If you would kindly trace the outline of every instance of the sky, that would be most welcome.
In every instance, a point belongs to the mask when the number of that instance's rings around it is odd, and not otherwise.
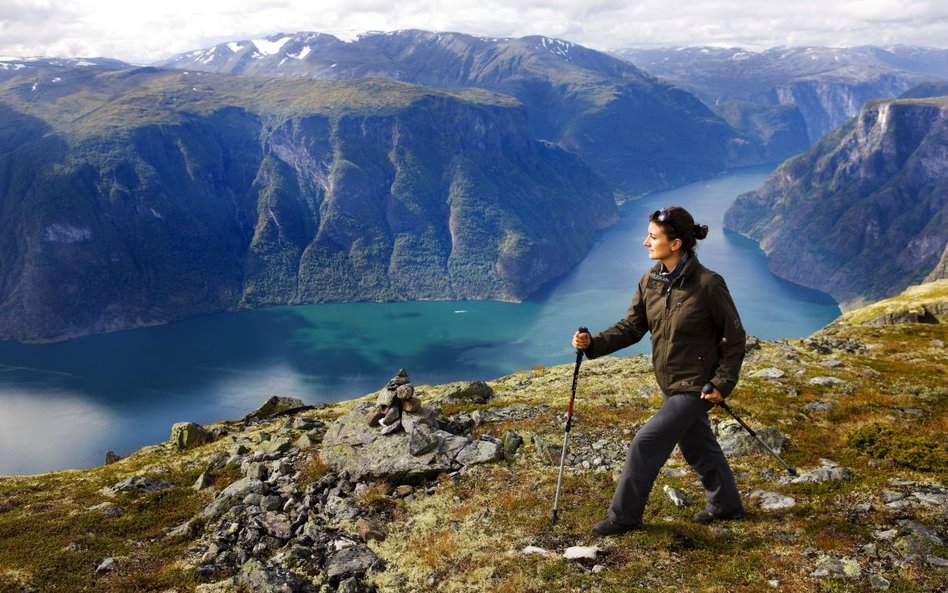
[[[110,57],[138,64],[154,63],[186,51],[205,48],[227,41],[260,38],[270,34],[315,31],[350,38],[359,32],[415,29],[462,32],[480,36],[515,37],[537,34],[569,40],[599,50],[641,47],[709,45],[757,50],[778,46],[919,45],[948,48],[948,2],[941,0],[481,0],[471,2],[436,0],[171,0],[140,2],[131,0],[0,0],[0,56]]]

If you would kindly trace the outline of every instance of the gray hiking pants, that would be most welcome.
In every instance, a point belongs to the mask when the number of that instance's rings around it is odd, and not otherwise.
[[[633,524],[641,521],[648,497],[659,471],[666,462],[677,444],[686,460],[699,475],[705,491],[707,509],[715,513],[730,513],[743,509],[732,472],[711,428],[707,413],[713,406],[695,393],[677,393],[666,397],[662,407],[636,434],[628,451],[625,464],[609,509],[608,517],[618,524]]]

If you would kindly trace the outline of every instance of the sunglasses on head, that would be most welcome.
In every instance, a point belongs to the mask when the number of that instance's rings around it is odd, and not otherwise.
[[[671,216],[671,212],[667,209],[661,209],[654,212],[652,216],[655,220],[659,222],[664,223],[669,220]]]

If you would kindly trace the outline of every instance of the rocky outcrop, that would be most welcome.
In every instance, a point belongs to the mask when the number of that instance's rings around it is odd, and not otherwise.
[[[948,160],[944,152],[948,141],[948,98],[931,99],[886,101],[869,104],[856,119],[825,138],[808,152],[781,165],[756,191],[740,196],[725,215],[725,226],[759,241],[770,260],[770,268],[776,274],[803,285],[823,290],[847,307],[894,294],[927,278],[938,265],[948,243]]]
[[[336,471],[357,480],[381,479],[393,482],[415,482],[468,466],[511,458],[519,445],[485,435],[475,439],[444,430],[454,428],[463,432],[474,424],[445,418],[436,411],[423,405],[415,395],[407,373],[403,368],[380,392],[375,403],[363,402],[330,425],[322,442],[321,460]]]

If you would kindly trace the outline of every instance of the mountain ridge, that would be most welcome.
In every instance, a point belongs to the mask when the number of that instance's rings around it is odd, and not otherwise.
[[[263,304],[418,298],[492,298],[516,301],[565,271],[589,249],[596,231],[614,222],[617,208],[604,182],[568,152],[529,137],[523,107],[512,98],[478,89],[438,90],[379,78],[354,81],[260,80],[150,68],[62,70],[0,71],[0,94],[12,124],[0,129],[0,239],[6,247],[0,257],[0,315],[5,339],[46,340],[161,323],[193,315]]]
[[[182,54],[161,64],[179,69],[237,73],[241,75],[352,79],[367,76],[382,76],[435,87],[479,87],[514,96],[528,108],[530,129],[536,138],[549,140],[577,154],[617,189],[632,196],[720,173],[728,166],[760,162],[759,147],[727,125],[690,94],[665,83],[623,61],[571,42],[539,36],[516,38],[481,38],[463,34],[410,30],[362,36],[348,43],[329,35],[309,33],[278,34],[265,38],[269,43],[280,43],[279,52],[262,54],[248,41],[222,43],[209,49]]]
[[[784,278],[828,292],[846,308],[895,294],[933,273],[948,243],[946,231],[948,170],[943,154],[948,138],[948,97],[875,101],[866,105],[859,116],[819,141],[811,150],[782,164],[758,190],[739,196],[725,214],[725,227],[756,239],[768,255],[771,270]]]

